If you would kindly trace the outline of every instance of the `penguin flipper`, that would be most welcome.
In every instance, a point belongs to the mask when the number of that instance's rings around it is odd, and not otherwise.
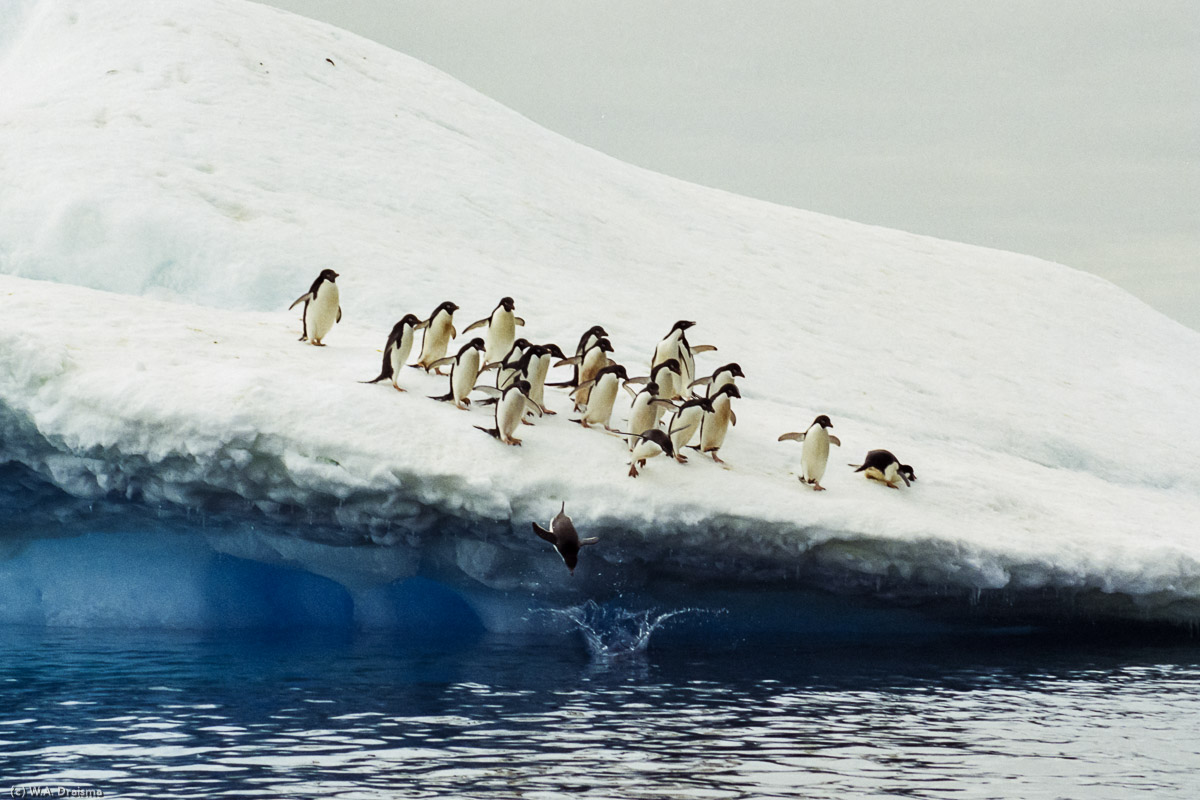
[[[579,540],[579,544],[582,548],[582,546],[594,545],[600,541],[599,537],[589,537],[584,539]]]
[[[541,538],[553,545],[557,546],[557,541],[553,534],[543,528],[535,522],[531,523],[534,532]]]
[[[472,391],[477,391],[486,394],[490,399],[490,402],[494,402],[503,394],[500,390],[494,387],[493,387],[480,384],[472,387]],[[483,401],[486,403],[489,401]]]
[[[832,444],[840,447],[841,443],[837,436],[830,434],[829,439]]]
[[[450,327],[450,338],[452,339],[457,338],[457,334],[456,330],[452,324]]]
[[[526,324],[525,320],[521,317],[515,315],[514,320],[515,325],[520,326],[525,326]]]
[[[486,428],[479,426],[472,426],[486,433],[498,440],[501,438],[499,430],[494,428]]]
[[[545,411],[544,407],[539,404],[535,401],[527,397],[526,400],[525,409],[523,413],[528,413],[531,409],[536,413],[538,417],[544,416]]]
[[[730,416],[730,420],[732,425],[736,426],[737,420],[736,414],[731,408],[729,412]],[[833,439],[833,437],[830,438]]]
[[[487,324],[490,318],[485,318],[476,321],[472,323],[466,328],[463,331],[464,334],[472,330]]]
[[[697,345],[690,348],[693,353],[699,353],[716,351],[718,348],[712,345]]]
[[[453,364],[456,360],[456,356],[449,356],[430,363],[427,368],[429,370],[433,370],[445,365]]]
[[[292,310],[296,306],[303,302],[306,303],[314,298],[313,292],[308,292],[298,298],[289,306],[288,311]]]
[[[340,323],[342,319],[342,310],[339,304],[336,318],[335,323]]]
[[[710,376],[697,379],[691,382],[688,386],[688,388],[691,388],[702,385],[706,386],[711,384],[714,379]]]
[[[792,440],[802,442],[805,438],[805,432],[789,432],[779,436],[777,441]]]
[[[438,396],[427,396],[431,399],[445,402],[453,400],[453,392],[449,392],[444,395]]]
[[[552,367],[558,367],[572,365],[579,365],[581,361],[581,356],[573,356],[561,360],[555,363]]]
[[[595,384],[595,380],[588,380],[578,385],[569,395],[573,397],[577,393],[585,389],[589,389]]]

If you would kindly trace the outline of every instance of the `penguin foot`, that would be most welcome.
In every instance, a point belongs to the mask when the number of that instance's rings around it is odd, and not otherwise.
[[[630,468],[628,475],[634,478],[638,477],[638,471],[635,465],[631,463]]]
[[[683,464],[688,463],[688,458],[680,453],[676,453],[674,457],[677,462]]]
[[[523,418],[522,417],[521,424],[531,426],[533,426],[534,423],[527,419]]]
[[[394,388],[399,392],[406,392],[407,390],[397,385],[393,384]]]
[[[886,485],[890,488],[899,490],[899,486],[893,483],[886,483]]]
[[[303,336],[299,337],[298,341],[302,342],[307,341],[307,336],[305,335],[301,335]]]
[[[324,343],[316,340],[312,340],[311,345],[321,347],[325,346]]]
[[[456,408],[460,409],[461,410],[470,410],[468,406],[456,402]]]
[[[812,486],[814,491],[826,491],[825,487],[822,487],[819,483],[813,482]]]
[[[721,464],[726,464],[723,460],[719,458],[716,451],[710,451],[712,458],[716,463]]]
[[[551,410],[547,408],[543,408],[543,413],[549,415],[557,415],[557,412]]]

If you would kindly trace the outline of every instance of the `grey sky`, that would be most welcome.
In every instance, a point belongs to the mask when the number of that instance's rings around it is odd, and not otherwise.
[[[742,2],[642,0],[269,0],[273,4],[357,32],[433,65],[544,126],[620,159],[692,181],[840,217],[1037,255],[1105,276],[1192,328],[1200,329],[1200,3],[1014,0],[981,3],[944,0],[746,0]]]

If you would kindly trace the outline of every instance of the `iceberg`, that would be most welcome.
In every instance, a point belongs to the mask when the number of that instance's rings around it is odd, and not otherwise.
[[[0,449],[6,509],[0,519],[0,621],[66,625],[251,626],[286,618],[296,625],[438,626],[450,619],[496,631],[537,629],[554,617],[529,610],[623,597],[675,607],[741,609],[730,618],[805,630],[836,608],[893,608],[907,619],[1128,620],[1195,625],[1200,611],[1200,336],[1104,281],[1061,264],[860,224],[693,185],[619,162],[552,133],[422,63],[339,29],[241,0],[25,0],[8,5],[0,32]],[[447,378],[410,370],[399,393],[374,378],[391,324],[408,312],[423,318],[444,299],[459,304],[459,327],[488,313],[502,296],[513,296],[526,338],[570,348],[588,326],[602,324],[631,375],[646,372],[656,344],[678,319],[696,320],[690,339],[718,348],[697,358],[698,375],[735,360],[746,374],[720,464],[696,454],[684,465],[656,458],[633,480],[623,439],[572,424],[567,392],[548,389],[546,415],[509,448],[474,429],[492,423],[486,405],[465,411],[426,398],[446,391]],[[337,270],[344,316],[321,349],[299,344],[300,316],[284,310],[325,266]],[[798,483],[800,448],[776,438],[827,413],[839,438],[819,494]],[[545,523],[564,501],[582,535],[600,537],[571,576],[529,523]],[[914,467],[919,481],[894,492],[847,467],[883,447]]]

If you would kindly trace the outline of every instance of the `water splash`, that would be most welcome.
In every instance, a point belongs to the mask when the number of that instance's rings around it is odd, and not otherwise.
[[[686,608],[663,611],[655,609],[636,610],[612,606],[602,606],[593,600],[589,600],[581,605],[567,608],[544,609],[549,613],[565,619],[579,630],[591,656],[600,659],[616,659],[645,652],[652,635],[672,619],[689,614],[704,614],[721,613],[709,609],[695,608]]]

